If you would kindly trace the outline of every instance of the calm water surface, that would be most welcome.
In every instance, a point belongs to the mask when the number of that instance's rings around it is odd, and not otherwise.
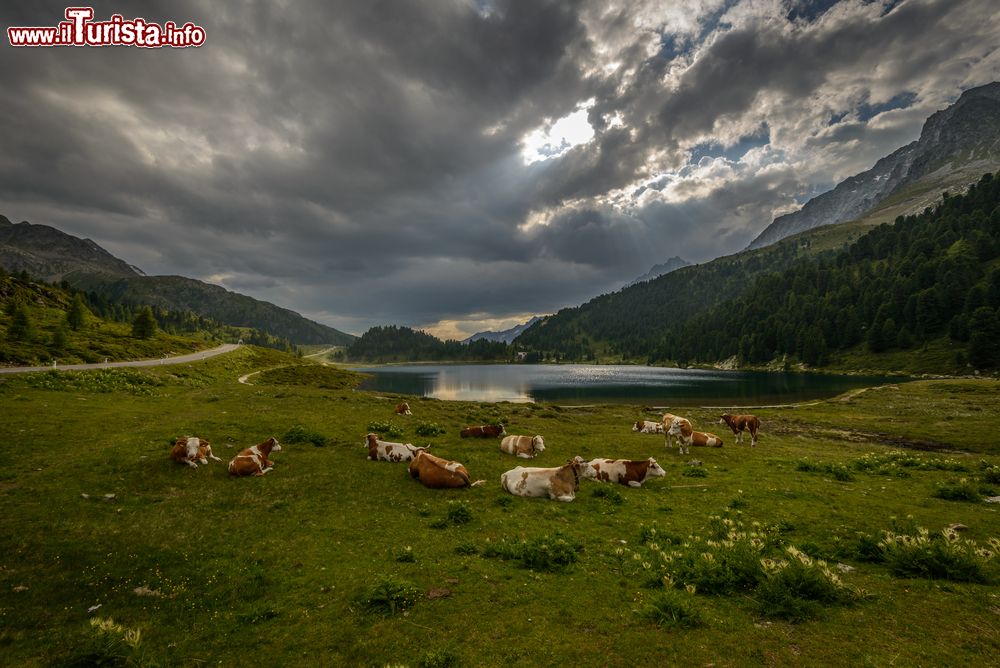
[[[536,401],[571,403],[644,403],[652,405],[754,405],[791,402],[830,397],[851,389],[903,380],[897,377],[867,376],[840,376],[782,373],[693,370],[623,365],[537,365],[515,364],[483,365],[415,365],[365,367],[356,369],[374,375],[362,383],[360,389],[406,394],[451,400],[531,402]]]

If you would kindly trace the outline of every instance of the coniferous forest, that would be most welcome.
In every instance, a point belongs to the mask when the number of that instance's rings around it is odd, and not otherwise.
[[[792,260],[785,270],[760,273],[737,295],[684,318],[687,313],[664,313],[650,321],[629,316],[657,307],[649,302],[635,309],[624,303],[613,309],[591,309],[574,320],[572,336],[558,326],[536,325],[515,342],[545,352],[580,353],[591,342],[603,342],[609,350],[634,359],[644,355],[650,363],[677,363],[712,362],[736,356],[741,363],[758,365],[788,357],[816,367],[827,365],[834,353],[860,349],[874,356],[887,351],[916,349],[936,340],[944,340],[956,351],[953,365],[992,368],[1000,362],[1000,178],[987,174],[963,196],[944,196],[942,203],[917,215],[898,217],[893,225],[880,225],[842,250]],[[625,301],[643,294],[626,290],[600,299]]]

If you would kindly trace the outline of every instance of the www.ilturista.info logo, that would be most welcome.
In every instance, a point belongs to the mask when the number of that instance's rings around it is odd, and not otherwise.
[[[142,18],[124,19],[122,15],[114,14],[108,21],[92,21],[95,11],[90,7],[68,7],[65,11],[66,21],[60,21],[56,27],[7,27],[8,40],[12,47],[97,46],[134,46],[144,48],[178,47],[200,47],[205,42],[206,32],[204,28],[188,21],[180,27],[172,20],[161,25],[149,22]]]

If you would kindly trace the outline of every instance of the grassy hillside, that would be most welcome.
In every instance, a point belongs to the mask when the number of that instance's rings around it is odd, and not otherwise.
[[[313,344],[346,345],[355,339],[352,335],[312,321],[291,310],[227,290],[219,286],[180,276],[142,276],[119,278],[87,274],[71,274],[66,279],[81,289],[95,292],[115,301],[148,304],[171,310],[185,310],[232,326],[253,328],[296,343]]]
[[[216,345],[219,341],[205,331],[193,332],[182,335],[169,334],[161,330],[151,337],[144,339],[133,336],[131,323],[99,318],[87,309],[83,314],[81,326],[75,330],[67,324],[67,314],[73,301],[73,293],[61,288],[13,276],[0,276],[0,365],[26,365],[49,364],[54,359],[61,364],[86,363],[150,358],[187,353]],[[22,307],[30,325],[30,331],[25,336],[17,336],[11,331],[17,307]]]
[[[632,421],[656,416],[637,405],[566,409],[550,405],[481,404],[408,398],[414,415],[394,416],[395,398],[350,390],[350,375],[334,377],[289,355],[246,347],[212,361],[139,371],[44,374],[0,380],[0,419],[0,429],[16,439],[0,480],[0,644],[10,665],[154,664],[495,666],[784,665],[988,665],[1000,649],[996,558],[968,556],[964,539],[982,546],[1000,535],[997,507],[977,499],[1000,488],[998,430],[996,381],[927,381],[875,389],[797,408],[764,410],[760,445],[695,450],[689,457],[664,450],[662,437],[633,434]],[[554,467],[572,456],[657,457],[667,474],[636,489],[584,481],[573,503],[511,497],[498,487],[499,474],[521,463],[499,452],[496,442],[460,440],[459,427],[504,418],[509,433],[544,434],[548,449],[531,464]],[[402,465],[366,461],[361,439],[368,430],[401,429],[401,438],[463,462],[484,487],[435,492],[410,479]],[[166,459],[171,440],[187,433],[207,438],[222,458],[274,434],[284,442],[274,470],[262,479],[231,479],[222,461],[192,470]],[[877,545],[885,530],[916,536],[918,525],[935,533],[954,522],[968,526],[958,542],[917,539],[911,552]],[[844,586],[835,587],[816,562],[806,565],[788,546],[825,560]],[[711,428],[718,411],[698,408],[688,414],[697,427]],[[945,563],[937,578],[916,577],[910,565]],[[790,575],[821,586],[806,600]],[[397,602],[406,612],[379,614],[378,602]],[[237,376],[273,369],[241,385]]]

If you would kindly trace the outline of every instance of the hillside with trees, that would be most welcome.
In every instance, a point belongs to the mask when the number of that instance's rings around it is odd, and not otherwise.
[[[0,364],[7,365],[74,364],[149,358],[190,352],[227,342],[239,341],[289,351],[294,350],[289,341],[253,329],[227,326],[187,311],[172,311],[144,304],[132,304],[110,300],[103,296],[78,290],[67,283],[51,284],[31,278],[24,271],[10,276],[0,267]]]
[[[581,352],[580,341],[590,337],[626,357],[657,363],[709,363],[735,357],[740,364],[762,365],[777,359],[819,367],[846,362],[879,368],[878,357],[892,353],[909,353],[911,363],[929,351],[939,356],[934,363],[940,372],[1000,366],[1000,179],[987,174],[963,196],[945,196],[941,204],[918,215],[898,217],[894,224],[878,226],[841,251],[793,258],[784,269],[760,273],[738,294],[705,309],[692,308],[708,289],[726,290],[734,277],[717,272],[715,278],[702,275],[701,287],[672,281],[674,289],[693,291],[686,298],[687,309],[657,301],[651,291],[626,297],[646,304],[637,316],[623,293],[603,297],[610,307],[576,319],[581,331],[572,336],[558,336],[562,323],[538,325],[516,341],[542,351]],[[670,277],[701,272],[681,270],[649,285],[664,288]],[[661,313],[647,320],[645,313]]]

